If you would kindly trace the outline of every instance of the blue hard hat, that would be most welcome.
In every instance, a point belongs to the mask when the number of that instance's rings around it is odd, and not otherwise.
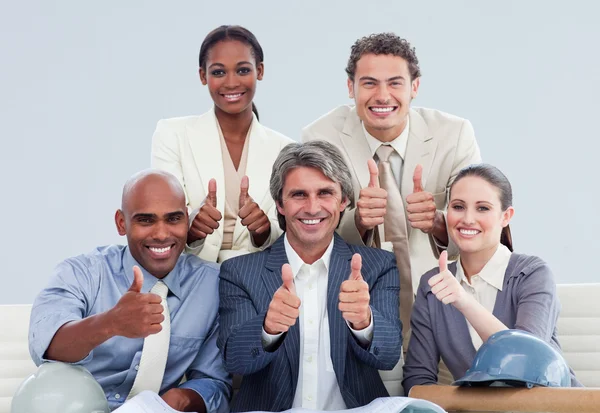
[[[26,378],[17,390],[12,400],[10,413],[106,413],[110,412],[104,391],[91,374],[83,367],[56,362],[42,364],[35,373]]]
[[[567,363],[559,351],[543,340],[527,332],[519,330],[503,330],[492,335],[480,348],[477,352],[471,367],[462,378],[452,383],[461,386],[474,386],[497,385],[521,386],[570,387],[571,381],[570,370]]]

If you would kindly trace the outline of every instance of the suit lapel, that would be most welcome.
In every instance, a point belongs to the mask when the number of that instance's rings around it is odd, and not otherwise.
[[[426,188],[427,180],[431,171],[432,164],[437,146],[437,140],[432,136],[426,123],[422,116],[412,108],[409,113],[410,118],[409,135],[402,176],[401,189],[404,198],[413,192],[413,176],[415,167],[419,164],[423,166],[422,182],[423,188]]]
[[[268,212],[265,208],[265,203],[270,201],[269,178],[271,174],[272,162],[267,162],[264,160],[275,159],[280,151],[279,142],[269,142],[269,137],[265,129],[254,116],[249,136],[248,137],[249,141],[247,157],[246,174],[249,178],[249,194],[266,213]],[[233,236],[233,243],[237,244],[240,238],[244,233],[246,229],[241,223],[241,219],[237,219]]]
[[[214,178],[217,183],[217,209],[224,212],[225,196],[225,190],[224,171],[221,147],[214,109],[210,111],[200,116],[194,124],[187,127],[187,136],[203,187],[202,192],[207,195],[209,181]],[[223,225],[220,225],[218,230],[222,237]]]
[[[267,296],[271,299],[278,288],[282,285],[281,276],[281,269],[284,264],[288,263],[284,242],[284,236],[280,236],[271,247],[269,257],[265,266],[269,271],[260,272],[267,289]],[[299,371],[300,344],[299,329],[299,322],[296,322],[288,331],[287,335],[284,340],[283,346],[290,366],[292,382],[292,396],[297,386]],[[284,389],[284,386],[279,386],[280,391]],[[278,399],[278,395],[275,395],[274,399]]]
[[[342,132],[343,136],[341,140],[350,159],[351,164],[362,188],[367,187],[369,182],[369,176],[367,164],[368,159],[372,158],[371,154],[371,150],[365,137],[362,125],[356,112],[356,108],[352,108],[348,114]]]
[[[334,244],[331,256],[328,274],[327,306],[330,336],[330,349],[333,366],[341,391],[344,382],[345,364],[348,339],[348,329],[344,320],[338,308],[338,301],[341,283],[348,278],[351,269],[350,264],[352,256],[351,252],[346,244],[339,235],[335,234]]]

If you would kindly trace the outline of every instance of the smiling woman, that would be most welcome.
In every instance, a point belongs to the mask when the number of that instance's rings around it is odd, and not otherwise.
[[[422,275],[411,318],[412,333],[405,365],[403,385],[406,395],[414,385],[437,383],[438,364],[441,356],[456,381],[463,376],[475,358],[475,352],[495,333],[509,329],[526,330],[560,351],[556,325],[560,309],[553,274],[547,264],[538,257],[514,253],[508,225],[515,212],[512,203],[512,189],[509,181],[497,168],[486,164],[477,164],[461,169],[450,188],[450,198],[447,216],[448,235],[456,244],[459,250],[459,261],[448,265],[446,251],[441,254],[438,267]],[[581,386],[571,370],[571,386]]]
[[[221,26],[208,34],[201,46],[199,56],[199,76],[202,84],[207,86],[215,107],[203,115],[159,120],[152,142],[152,166],[172,173],[178,178],[185,190],[191,222],[187,237],[187,250],[209,261],[222,261],[230,257],[267,248],[282,233],[277,224],[275,206],[268,190],[268,182],[272,164],[281,149],[292,140],[261,125],[258,120],[258,113],[253,101],[258,81],[262,81],[264,73],[263,51],[255,36],[245,28],[238,26]]]

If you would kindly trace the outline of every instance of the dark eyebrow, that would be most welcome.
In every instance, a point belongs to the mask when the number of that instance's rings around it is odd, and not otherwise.
[[[375,78],[368,76],[362,76],[364,77],[360,77],[359,80],[360,81],[370,80],[371,81],[379,82],[379,80]]]
[[[402,76],[397,76],[387,79],[388,83],[389,81],[400,80],[407,80]]]
[[[165,218],[170,219],[170,218],[183,217],[185,214],[181,211],[174,211],[176,212],[172,212],[165,214]]]
[[[138,219],[143,218],[150,219],[154,219],[158,216],[156,214],[146,213],[137,213],[133,215],[132,219]]]
[[[323,191],[327,190],[325,191],[335,192],[335,186],[327,186],[320,188],[319,191]]]
[[[246,61],[240,61],[242,62],[238,62],[236,66],[246,65],[250,65],[253,63]],[[210,65],[209,68],[216,67],[225,67],[222,63],[218,63],[218,62]]]

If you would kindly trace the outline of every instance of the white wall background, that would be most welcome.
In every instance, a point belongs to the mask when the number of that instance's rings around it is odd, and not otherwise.
[[[0,158],[2,234],[0,244],[1,273],[0,304],[30,303],[46,282],[55,264],[66,257],[89,251],[96,246],[125,241],[117,236],[112,217],[119,204],[122,184],[132,173],[149,166],[151,135],[159,118],[202,113],[211,107],[210,97],[197,78],[197,54],[204,35],[220,24],[242,24],[254,32],[265,49],[266,76],[259,88],[256,101],[264,124],[299,140],[301,128],[336,105],[348,103],[344,70],[350,47],[356,38],[373,32],[393,31],[410,40],[417,49],[423,74],[420,95],[414,105],[434,107],[472,120],[484,159],[500,167],[513,182],[516,213],[512,229],[518,251],[543,256],[551,265],[559,282],[600,282],[596,260],[599,255],[598,135],[597,124],[600,113],[599,3],[592,1],[377,1],[373,0],[317,1],[114,1],[0,1]]]

